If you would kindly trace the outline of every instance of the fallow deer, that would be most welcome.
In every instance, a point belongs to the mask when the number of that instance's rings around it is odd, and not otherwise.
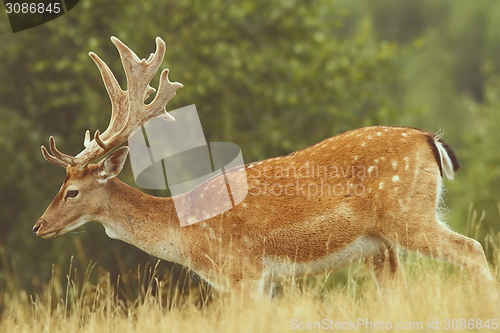
[[[84,150],[75,156],[66,155],[57,149],[54,138],[50,137],[50,153],[42,146],[44,159],[66,169],[66,179],[55,198],[33,228],[34,234],[47,238],[68,232],[90,221],[101,222],[110,238],[123,240],[159,258],[184,265],[197,273],[215,288],[224,291],[243,291],[255,294],[272,294],[274,286],[283,278],[319,274],[345,267],[354,261],[366,258],[378,283],[383,283],[400,276],[398,253],[399,247],[458,264],[482,285],[495,286],[481,243],[450,230],[439,218],[438,207],[441,199],[443,174],[451,179],[460,166],[451,148],[437,135],[413,128],[380,126],[367,127],[343,133],[291,154],[241,166],[248,176],[233,191],[248,190],[247,198],[230,210],[192,225],[181,227],[171,197],[163,198],[147,195],[116,179],[126,160],[128,146],[107,154],[127,140],[131,133],[147,121],[158,116],[173,120],[163,108],[182,85],[168,81],[168,69],[162,72],[158,91],[153,101],[146,105],[145,100],[154,90],[149,83],[161,64],[166,46],[160,38],[156,38],[157,50],[146,60],[140,60],[129,48],[113,36],[112,41],[118,49],[126,75],[128,90],[123,91],[107,65],[95,53],[89,53],[99,69],[112,103],[112,114],[109,126],[104,133],[96,131],[92,141],[88,130],[85,135]],[[177,198],[188,204],[192,197],[198,199],[197,209],[200,214],[218,204],[213,198],[213,185],[224,183],[226,178],[221,174]],[[90,163],[106,155],[97,165]]]

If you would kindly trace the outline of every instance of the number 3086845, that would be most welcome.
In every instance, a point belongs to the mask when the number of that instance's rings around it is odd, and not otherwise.
[[[49,13],[53,13],[57,14],[61,12],[61,3],[47,3],[49,4],[41,3],[6,3],[6,12],[9,14],[13,13],[18,14],[20,13],[25,14],[31,13],[32,14],[39,13],[37,14]]]

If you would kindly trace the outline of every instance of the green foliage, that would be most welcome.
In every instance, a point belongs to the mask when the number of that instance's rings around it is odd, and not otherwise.
[[[471,99],[466,100],[472,121],[468,124],[470,129],[464,136],[465,145],[458,151],[465,161],[459,183],[455,184],[449,189],[453,194],[454,201],[457,206],[463,208],[454,212],[453,219],[459,219],[458,213],[464,216],[465,208],[470,206],[480,214],[484,214],[484,218],[479,236],[480,240],[484,239],[485,235],[491,231],[499,233],[500,205],[499,195],[500,183],[500,156],[498,152],[500,141],[500,75],[493,73],[485,84],[484,95],[484,103],[479,103]]]

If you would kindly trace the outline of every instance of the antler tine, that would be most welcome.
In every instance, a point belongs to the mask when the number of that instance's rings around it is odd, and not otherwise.
[[[167,117],[166,119],[170,121],[174,121],[175,119],[167,113],[165,107],[169,100],[173,98],[176,94],[177,90],[183,87],[181,83],[169,81],[168,75],[170,70],[166,69],[161,73],[158,91],[154,99],[148,106],[151,110],[150,112],[156,116],[165,114]],[[167,119],[169,115],[171,119]]]
[[[85,133],[84,142],[84,146],[86,149],[89,145],[91,141],[90,138],[90,132],[88,129]]]
[[[56,146],[55,140],[53,136],[52,135],[49,139],[50,146],[50,150],[53,156],[65,162],[70,165],[74,165],[75,161],[74,157],[70,156],[59,151]]]
[[[123,110],[127,110],[129,109],[128,105],[127,94],[126,92],[122,90],[116,78],[107,65],[103,60],[94,53],[90,52],[89,54],[97,66],[100,72],[106,89],[110,98],[112,106],[112,112],[110,122],[108,128],[123,127],[127,120],[128,114],[124,114]],[[122,112],[118,113],[120,109]],[[106,138],[107,134],[103,137]]]
[[[58,159],[51,155],[44,146],[41,146],[41,151],[44,158],[49,162],[55,165],[66,167],[67,165],[68,164],[63,161]]]
[[[49,137],[50,146],[50,150],[52,154],[51,155],[43,145],[41,148],[42,154],[47,161],[53,164],[65,167],[68,165],[75,165],[75,158],[71,156],[65,154],[59,151],[56,146],[55,140],[53,136]]]
[[[104,150],[106,151],[110,150],[109,146],[101,139],[100,135],[100,131],[98,130],[96,130],[94,137],[95,142]]]
[[[89,142],[89,143],[85,150],[78,154],[74,159],[78,159],[78,163],[83,167],[87,165],[91,162],[104,155],[113,149],[117,145],[121,144],[123,142],[120,142],[115,145],[112,143],[108,144],[101,139],[100,131],[97,129],[94,135],[94,140]]]
[[[95,63],[100,71],[104,83],[110,97],[114,97],[117,95],[123,95],[125,92],[121,88],[116,78],[108,66],[98,55],[93,52],[89,52],[89,55]]]
[[[165,54],[166,46],[164,41],[158,37],[156,39],[156,49],[155,53],[149,56],[148,60],[142,59],[142,60],[128,47],[118,39],[115,37],[111,37],[111,40],[116,47],[120,55],[127,78],[127,87],[129,94],[129,100],[135,104],[144,102],[143,97],[144,91],[149,90],[149,84],[160,66]]]

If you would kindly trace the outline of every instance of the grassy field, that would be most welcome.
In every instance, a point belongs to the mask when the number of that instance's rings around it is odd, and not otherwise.
[[[403,254],[402,261],[408,285],[407,289],[396,288],[385,294],[379,293],[372,278],[362,265],[357,264],[327,277],[316,277],[285,285],[280,296],[272,300],[231,297],[214,294],[208,297],[200,297],[200,293],[193,289],[189,295],[179,294],[165,280],[151,279],[136,300],[126,301],[116,296],[115,288],[106,273],[100,274],[99,282],[93,283],[87,278],[80,279],[69,277],[65,280],[53,278],[40,295],[28,295],[25,291],[2,291],[0,303],[3,312],[0,323],[0,332],[96,332],[285,332],[289,331],[402,332],[436,332],[465,331],[500,332],[500,304],[496,304],[488,297],[493,291],[481,297],[476,285],[455,266],[425,258],[416,254]],[[499,245],[500,237],[491,235],[486,245],[493,259],[493,271],[498,281],[500,254]]]

